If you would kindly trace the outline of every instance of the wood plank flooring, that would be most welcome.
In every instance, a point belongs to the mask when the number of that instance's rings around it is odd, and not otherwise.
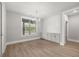
[[[60,46],[59,44],[45,40],[38,39],[36,40],[30,41],[16,44],[10,45],[8,45],[5,52],[3,56],[6,57],[79,57],[79,43],[68,42],[65,46]]]

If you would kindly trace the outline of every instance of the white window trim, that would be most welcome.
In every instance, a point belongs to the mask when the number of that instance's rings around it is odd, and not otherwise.
[[[22,37],[35,35],[37,34],[38,30],[37,19],[36,22],[36,32],[30,35],[29,34],[27,35],[23,35],[23,25],[22,18],[29,19],[36,19],[34,18],[25,16],[21,16],[21,35]]]

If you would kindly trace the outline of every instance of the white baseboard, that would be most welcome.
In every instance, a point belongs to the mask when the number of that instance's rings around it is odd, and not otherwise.
[[[23,42],[28,41],[39,39],[41,38],[39,37],[35,37],[37,38],[28,39],[24,39],[16,41],[8,42],[7,41],[6,46],[9,45],[19,43]]]
[[[3,50],[2,48],[2,54],[4,54],[6,49],[6,43]]]
[[[63,46],[64,46],[65,43],[60,42],[60,45]]]
[[[68,39],[68,41],[76,42],[79,43],[79,40],[72,39]]]
[[[59,43],[58,41],[54,41],[49,39],[43,38],[44,39],[52,42]]]

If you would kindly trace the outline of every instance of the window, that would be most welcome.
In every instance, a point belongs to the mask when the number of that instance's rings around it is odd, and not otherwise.
[[[22,32],[23,30],[23,35],[30,35],[35,33],[36,31],[36,21],[34,20],[22,18],[22,20],[23,26],[22,24],[23,29]]]

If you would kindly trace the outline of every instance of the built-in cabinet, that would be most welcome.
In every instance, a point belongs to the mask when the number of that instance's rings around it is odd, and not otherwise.
[[[50,41],[58,43],[60,43],[60,33],[45,33],[47,34],[43,33],[42,38],[43,38]]]

